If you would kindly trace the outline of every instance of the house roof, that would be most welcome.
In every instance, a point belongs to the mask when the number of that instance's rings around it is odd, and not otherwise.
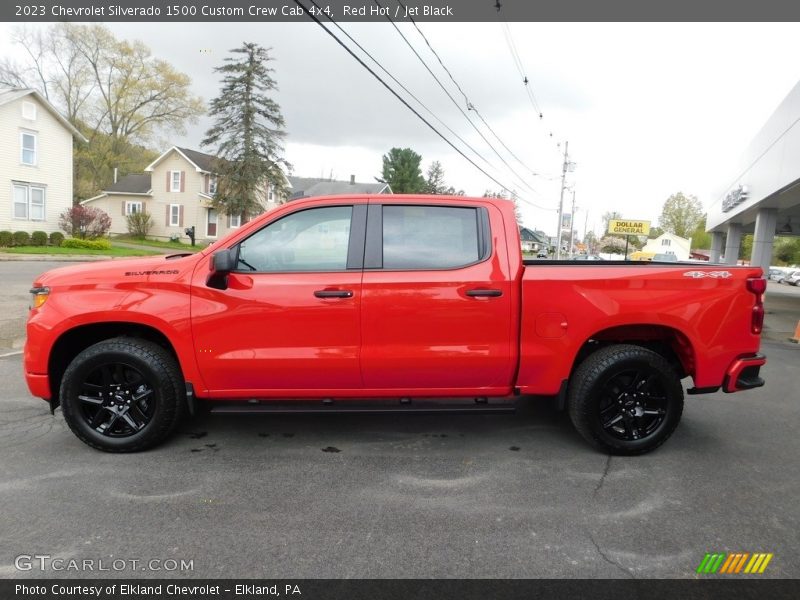
[[[531,230],[523,226],[519,227],[520,232],[520,236],[523,241],[529,242],[533,242],[545,245],[550,245],[548,239],[543,235],[539,232]]]
[[[151,173],[144,173],[142,174],[130,174],[122,177],[115,183],[105,189],[105,193],[132,194],[148,194],[151,190]]]
[[[0,86],[0,106],[4,105],[26,96],[31,95],[50,113],[75,137],[85,142],[89,142],[52,104],[42,95],[38,91],[28,88],[12,88]]]
[[[366,183],[315,178],[288,176],[288,180],[292,190],[289,200],[306,197],[328,195],[359,194],[371,194],[392,193],[389,185],[385,183]]]
[[[195,167],[198,172],[213,172],[213,164],[217,157],[213,155],[208,154],[194,150],[172,146],[158,157],[149,165],[145,169],[145,171],[152,171],[155,167],[160,162],[173,151],[176,151]]]

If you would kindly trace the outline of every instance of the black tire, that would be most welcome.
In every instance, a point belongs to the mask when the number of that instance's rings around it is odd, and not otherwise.
[[[179,368],[171,354],[159,345],[141,339],[121,337],[99,342],[82,351],[69,365],[62,379],[60,401],[66,422],[76,436],[91,447],[108,452],[135,452],[153,447],[168,437],[185,414],[184,386]]]
[[[664,357],[648,349],[634,345],[620,344],[603,348],[590,355],[576,370],[571,380],[568,395],[568,406],[570,417],[576,429],[590,444],[607,453],[621,455],[639,455],[652,451],[668,439],[679,423],[683,409],[683,390],[678,373]]]

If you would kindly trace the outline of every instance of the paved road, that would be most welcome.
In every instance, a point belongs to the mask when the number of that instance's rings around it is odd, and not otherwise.
[[[653,454],[636,458],[609,458],[587,447],[562,415],[534,405],[515,415],[208,416],[190,423],[167,444],[146,453],[118,456],[101,453],[84,446],[65,427],[60,411],[52,418],[43,402],[29,397],[21,379],[20,356],[0,358],[0,499],[2,503],[0,577],[31,577],[42,573],[15,571],[14,556],[39,553],[69,559],[193,559],[194,570],[177,574],[189,577],[690,577],[706,551],[775,552],[765,577],[800,577],[800,409],[797,391],[798,346],[766,342],[768,386],[750,393],[688,397],[682,424],[669,442]],[[160,576],[163,572],[123,571],[102,576]],[[50,576],[78,577],[81,572],[48,572]]]

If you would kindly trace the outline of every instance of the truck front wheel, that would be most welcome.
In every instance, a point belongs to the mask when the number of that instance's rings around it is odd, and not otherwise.
[[[620,344],[603,348],[592,354],[577,368],[570,383],[568,397],[568,407],[571,420],[579,433],[594,446],[607,453],[625,455],[637,455],[652,451],[668,439],[679,423],[683,408],[683,391],[678,374],[673,367],[664,357],[648,349],[636,345]]]
[[[60,400],[66,422],[78,438],[94,448],[110,452],[132,452],[147,449],[163,441],[170,433],[182,415],[180,391],[182,387],[180,371],[173,357],[163,348],[152,342],[133,338],[115,338],[96,343],[83,351],[68,365],[62,382]]]

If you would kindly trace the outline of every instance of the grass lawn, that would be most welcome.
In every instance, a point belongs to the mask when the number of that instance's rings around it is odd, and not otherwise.
[[[24,246],[22,247],[0,248],[0,252],[11,254],[63,255],[84,255],[117,256],[121,257],[128,256],[146,256],[160,254],[157,252],[146,250],[113,247],[107,250],[54,247],[36,246]]]
[[[124,236],[115,236],[111,241],[117,240],[129,244],[134,244],[171,249],[175,249],[194,252],[204,249],[206,244],[197,243],[194,247],[187,243],[166,241],[147,239],[134,238],[126,235]]]

